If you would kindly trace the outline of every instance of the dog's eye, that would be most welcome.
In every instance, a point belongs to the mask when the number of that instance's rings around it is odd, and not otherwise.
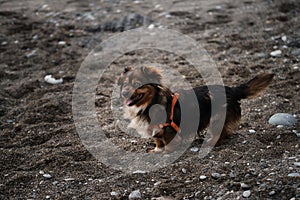
[[[141,85],[141,83],[139,82],[134,82],[133,86],[136,88],[140,87]]]

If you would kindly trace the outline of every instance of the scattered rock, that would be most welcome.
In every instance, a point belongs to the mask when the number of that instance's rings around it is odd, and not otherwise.
[[[297,122],[297,120],[293,115],[285,113],[278,113],[271,116],[271,117],[268,122],[270,123],[268,124],[279,125],[283,125],[292,126],[296,124]]]
[[[67,44],[66,43],[65,41],[59,41],[58,44],[59,45],[63,46]]]
[[[285,35],[281,37],[281,40],[284,42],[288,41],[287,40],[287,36]]]
[[[161,181],[157,181],[159,182],[154,183],[154,186],[157,186],[161,184]]]
[[[137,170],[132,173],[134,174],[145,174],[147,172],[142,170],[141,170]]]
[[[118,196],[120,194],[117,192],[112,191],[111,194],[111,196]]]
[[[188,171],[184,168],[183,167],[182,171],[185,175],[187,172]]]
[[[64,179],[64,181],[74,181],[76,179],[72,178],[68,178]]]
[[[296,167],[300,167],[300,162],[294,162],[294,164]]]
[[[255,130],[251,129],[249,130],[249,134],[252,134],[256,132]]]
[[[244,191],[242,195],[245,199],[246,198],[250,197],[251,193],[251,191],[249,190],[245,191]]]
[[[62,78],[58,79],[53,78],[52,75],[46,75],[44,79],[45,81],[46,82],[50,84],[59,84],[63,83],[63,79]]]
[[[295,173],[297,172],[288,174],[288,177],[299,177],[300,179],[300,173]]]
[[[276,194],[276,192],[274,191],[272,191],[268,193],[270,194],[268,195],[272,196]]]
[[[291,54],[298,57],[300,56],[300,48],[299,48],[292,50]]]
[[[200,180],[205,180],[207,177],[208,176],[202,175],[200,176]]]
[[[43,174],[43,177],[49,179],[53,177],[49,174]]]
[[[273,57],[280,57],[282,55],[282,51],[280,50],[276,50],[274,51],[273,51],[269,54]]]
[[[198,152],[199,150],[199,148],[197,147],[193,147],[189,150],[193,152]]]
[[[141,194],[139,190],[134,190],[136,191],[131,192],[128,198],[130,199],[128,200],[141,199],[142,198]]]
[[[36,55],[37,51],[38,50],[33,50],[27,54],[26,55],[27,58],[30,58]]]
[[[211,176],[215,179],[217,179],[221,177],[222,176],[218,173],[212,173]]]
[[[245,190],[247,190],[251,187],[250,186],[244,183],[241,183],[241,188]]]

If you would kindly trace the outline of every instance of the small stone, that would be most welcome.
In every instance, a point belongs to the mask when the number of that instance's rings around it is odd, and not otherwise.
[[[211,176],[216,179],[220,178],[222,176],[218,173],[212,173]]]
[[[128,198],[130,199],[128,200],[141,199],[142,198],[141,194],[139,190],[134,190],[136,191],[132,191],[130,194]]]
[[[300,48],[296,48],[298,49],[294,49],[291,53],[293,55],[299,57],[300,55]]]
[[[142,170],[141,170],[137,170],[132,173],[134,174],[145,174],[147,172]]]
[[[269,124],[275,125],[279,125],[294,126],[297,122],[297,120],[293,115],[285,113],[277,113],[270,117],[269,122],[268,120]]]
[[[193,147],[189,150],[193,152],[198,152],[199,150],[199,148],[197,147]]]
[[[154,186],[157,186],[161,184],[161,181],[157,181],[159,182],[154,183]]]
[[[276,50],[274,51],[273,51],[269,54],[273,57],[280,57],[282,55],[282,51],[280,50]]]
[[[251,191],[249,190],[245,191],[244,191],[242,195],[245,199],[246,198],[250,197],[251,193]]]
[[[59,45],[63,46],[67,44],[66,43],[65,41],[59,41],[58,44]]]
[[[148,27],[150,29],[152,29],[156,26],[154,24],[150,24]]]
[[[256,131],[252,129],[250,129],[249,132],[251,134],[255,133]]]
[[[294,162],[294,164],[296,167],[300,167],[300,162]]]
[[[276,194],[276,192],[274,191],[272,191],[268,193],[270,194],[268,195],[272,196]]]
[[[68,178],[64,179],[64,181],[74,181],[76,179],[72,178]]]
[[[285,42],[287,41],[287,36],[285,35],[281,37],[282,41]]]
[[[117,192],[112,191],[111,194],[111,196],[118,196],[120,194]]]
[[[235,178],[235,176],[234,172],[230,172],[229,176],[231,177],[229,178]]]
[[[37,51],[38,50],[33,50],[27,54],[26,55],[27,58],[30,58],[36,55]]]
[[[250,186],[244,183],[241,183],[241,188],[245,190],[247,190],[251,187]]]
[[[58,79],[57,79],[53,77],[51,76],[53,75],[47,75],[44,77],[44,81],[50,84],[59,84],[63,83],[63,79],[62,78]]]
[[[266,54],[264,53],[257,53],[257,55],[256,53],[257,57],[261,58],[265,58],[266,56]]]
[[[200,176],[200,180],[205,180],[207,177],[208,176],[202,175]]]
[[[49,199],[50,199],[50,196],[48,195],[44,198]]]
[[[182,171],[185,175],[187,172],[188,171],[184,168],[183,167]]]
[[[300,177],[300,173],[291,173],[287,175],[289,176],[287,177]]]
[[[276,138],[276,139],[280,139],[281,137],[279,134]]]
[[[49,174],[43,174],[44,179],[45,178],[48,178],[49,179],[53,177]]]

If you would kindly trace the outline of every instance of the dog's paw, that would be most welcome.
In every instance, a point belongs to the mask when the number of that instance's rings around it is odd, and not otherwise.
[[[164,152],[164,148],[157,148],[157,147],[154,149],[149,151],[149,153],[153,154],[154,153],[160,153]]]

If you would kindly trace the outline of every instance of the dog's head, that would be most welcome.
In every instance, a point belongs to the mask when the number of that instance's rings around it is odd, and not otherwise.
[[[145,102],[147,98],[149,98],[152,92],[149,91],[149,86],[143,87],[141,86],[143,86],[150,83],[159,84],[161,83],[161,74],[159,70],[155,68],[142,66],[144,67],[136,68],[126,67],[124,70],[123,74],[121,76],[118,81],[118,85],[120,86],[121,95],[124,100],[124,103],[129,106],[136,105],[136,106],[141,105]]]

